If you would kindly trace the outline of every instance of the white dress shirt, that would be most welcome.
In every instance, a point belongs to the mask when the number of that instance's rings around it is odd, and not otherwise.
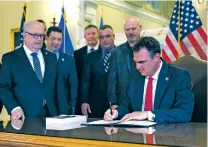
[[[97,43],[97,45],[93,47],[92,47],[88,45],[87,46],[87,52],[88,54],[91,53],[91,50],[89,50],[93,48],[95,52],[96,49],[97,51],[99,47],[99,43]]]
[[[153,81],[152,85],[152,89],[153,87],[152,92],[152,104],[153,106],[152,107],[154,111],[154,106],[155,94],[157,83],[159,75],[160,72],[162,67],[163,63],[164,62],[160,61],[160,65],[158,69],[154,75],[152,76],[153,80],[152,83]],[[148,82],[148,80],[149,76],[146,76],[145,78],[144,91],[143,96],[142,111],[144,111],[145,101],[146,94],[146,90]]]
[[[40,62],[41,69],[42,75],[42,77],[44,77],[45,69],[45,64],[42,52],[41,51],[40,49],[37,53],[37,56]],[[34,71],[34,69],[33,58],[31,54],[34,53],[30,50],[24,45],[23,47],[27,56],[30,63]]]

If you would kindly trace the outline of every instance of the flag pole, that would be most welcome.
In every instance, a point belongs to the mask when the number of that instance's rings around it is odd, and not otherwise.
[[[66,21],[65,19],[67,19],[65,17],[64,3],[64,0],[63,1],[62,11],[63,9],[64,11],[62,12],[63,14],[62,13],[64,20],[64,41],[63,39],[64,43],[64,47],[63,52],[65,53],[66,52],[65,47],[65,40],[66,36],[65,35],[66,35],[65,31],[66,33],[65,29],[66,23],[65,25]]]
[[[179,8],[178,13],[178,57],[177,58],[179,59],[181,55],[181,51],[180,40],[180,36],[181,38],[180,33],[181,35],[180,30],[181,30],[180,25],[181,24],[180,21],[180,0],[178,0],[178,10]]]

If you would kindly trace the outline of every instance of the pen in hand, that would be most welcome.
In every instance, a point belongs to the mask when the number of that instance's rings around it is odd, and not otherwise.
[[[113,115],[112,106],[111,102],[109,102],[110,110],[110,114]]]

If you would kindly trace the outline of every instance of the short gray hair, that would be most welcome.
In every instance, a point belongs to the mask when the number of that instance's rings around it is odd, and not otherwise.
[[[29,27],[35,24],[38,24],[43,25],[41,23],[36,20],[33,20],[25,22],[23,28],[23,32],[27,32],[28,30],[28,28],[31,28]],[[44,29],[44,26],[43,27]]]

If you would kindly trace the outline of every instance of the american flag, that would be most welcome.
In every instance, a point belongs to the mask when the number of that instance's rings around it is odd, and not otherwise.
[[[18,45],[18,47],[17,48],[22,46],[23,44],[23,29],[24,23],[26,20],[26,13],[27,3],[25,3],[23,9],[23,13],[21,21],[20,30],[20,39]]]
[[[171,19],[168,33],[165,39],[164,47],[162,51],[162,55],[165,60],[169,63],[170,63],[178,59],[183,56],[190,55],[196,56],[195,57],[203,60],[207,60],[207,34],[205,30],[202,26],[202,23],[199,16],[196,11],[192,4],[192,1],[182,0],[184,1],[180,1],[180,10],[179,9],[179,1],[176,1],[173,11],[172,17]],[[178,37],[179,32],[180,32],[180,36]],[[178,24],[180,23],[180,27],[178,27],[179,25]]]

